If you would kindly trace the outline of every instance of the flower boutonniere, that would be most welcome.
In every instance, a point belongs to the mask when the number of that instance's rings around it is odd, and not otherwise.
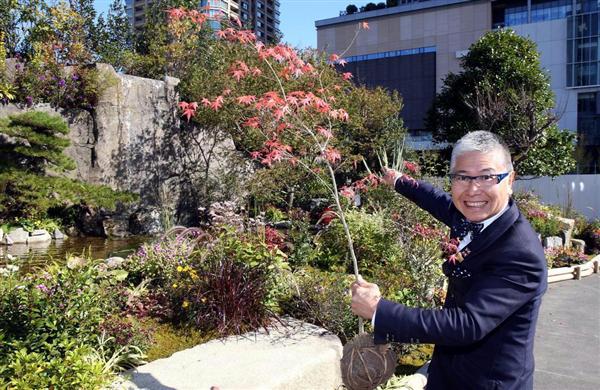
[[[444,259],[455,266],[457,262],[460,263],[465,259],[462,254],[458,249],[461,241],[457,238],[451,238],[445,237],[441,243],[441,247],[443,254]]]

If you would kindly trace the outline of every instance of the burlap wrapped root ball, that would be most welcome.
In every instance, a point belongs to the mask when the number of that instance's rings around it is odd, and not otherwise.
[[[389,380],[394,373],[397,361],[397,357],[390,344],[375,345],[372,334],[363,333],[346,344],[343,349],[343,356],[341,360],[341,367],[343,383],[350,390],[372,390]]]

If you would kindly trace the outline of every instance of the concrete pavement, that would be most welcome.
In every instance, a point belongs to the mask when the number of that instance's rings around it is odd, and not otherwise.
[[[594,274],[581,280],[571,280],[550,284],[542,302],[537,328],[534,351],[536,367],[534,381],[534,390],[595,390],[600,389],[600,275]]]

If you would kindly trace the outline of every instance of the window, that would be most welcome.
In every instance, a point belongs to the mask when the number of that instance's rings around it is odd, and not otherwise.
[[[578,161],[578,173],[600,173],[600,100],[599,92],[578,93],[577,110],[577,121],[578,151],[579,156]]]
[[[597,11],[591,13],[574,15],[568,18],[567,25],[568,30],[567,51],[567,86],[573,87],[599,85],[600,83],[598,68],[600,65],[600,59],[599,46],[600,42],[599,25],[600,13]]]

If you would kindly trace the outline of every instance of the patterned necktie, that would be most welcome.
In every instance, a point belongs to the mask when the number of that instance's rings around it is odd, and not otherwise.
[[[471,232],[471,241],[473,241],[479,234],[484,227],[483,223],[474,223],[470,222],[465,219],[461,219],[454,227],[457,237],[461,240],[466,237],[469,232]]]

